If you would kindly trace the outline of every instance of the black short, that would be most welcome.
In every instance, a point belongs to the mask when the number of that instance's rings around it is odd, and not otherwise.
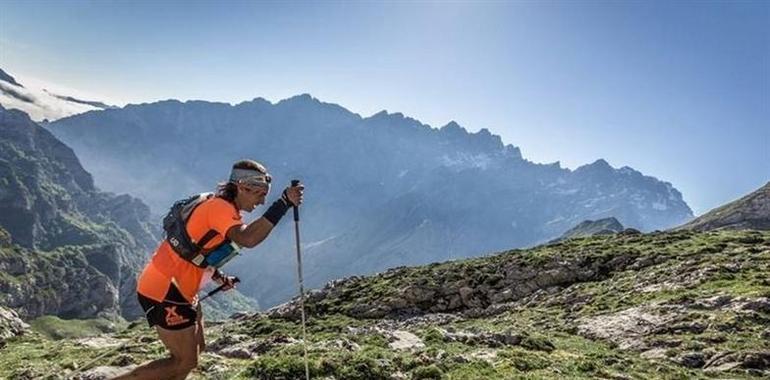
[[[172,282],[163,302],[159,302],[137,293],[139,302],[144,311],[150,327],[157,325],[162,328],[170,330],[180,330],[191,326],[196,323],[197,315],[197,308],[184,298],[176,286]]]

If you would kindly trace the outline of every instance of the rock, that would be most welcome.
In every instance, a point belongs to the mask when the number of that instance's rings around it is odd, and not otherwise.
[[[469,354],[468,356],[470,359],[477,360],[485,361],[492,364],[497,357],[497,350],[481,349],[483,350],[476,351]]]
[[[249,337],[245,335],[241,334],[226,334],[221,337],[215,340],[211,343],[207,343],[207,349],[213,352],[217,352],[234,346],[249,339]]]
[[[466,286],[459,289],[458,292],[460,296],[460,298],[464,306],[471,307],[472,301],[471,296],[473,293],[473,289],[469,287]]]
[[[346,339],[336,339],[331,341],[324,341],[317,344],[317,347],[326,350],[330,350],[337,351],[341,350],[352,351],[360,351],[361,347],[356,343]]]
[[[664,326],[659,329],[656,329],[655,333],[679,334],[686,333],[700,334],[704,332],[707,327],[701,323],[697,322],[690,322],[688,323],[683,323],[677,324],[670,326]]]
[[[697,309],[712,310],[721,308],[728,304],[732,301],[732,297],[727,295],[721,295],[696,301],[690,306]]]
[[[514,293],[512,289],[506,289],[501,292],[495,293],[492,294],[488,297],[493,304],[497,303],[501,303],[510,301],[514,299]]]
[[[662,359],[666,358],[666,355],[667,349],[661,348],[655,348],[643,352],[639,355],[643,358],[648,359]]]
[[[71,379],[75,380],[101,380],[110,379],[123,374],[129,372],[134,369],[137,365],[131,365],[124,367],[104,366],[100,366],[81,373]]]
[[[750,352],[724,352],[716,355],[709,360],[705,367],[711,370],[717,371],[717,368],[727,368],[731,369],[736,367],[740,367],[745,369],[760,370],[765,370],[770,369],[770,351],[752,351]]]
[[[455,322],[462,321],[463,319],[460,315],[448,313],[433,313],[414,316],[403,319],[391,320],[393,319],[383,319],[378,322],[377,326],[387,329],[393,330],[396,329],[405,329],[425,326],[430,327],[444,325]]]
[[[434,290],[419,286],[414,285],[408,286],[399,292],[404,299],[404,300],[411,303],[419,303],[428,302],[433,300],[436,293]]]
[[[391,340],[389,344],[390,348],[397,350],[409,350],[415,348],[421,348],[425,347],[423,341],[418,337],[410,332],[402,330],[397,330],[395,331],[389,332],[386,336]]]
[[[702,368],[706,363],[706,359],[704,354],[700,352],[689,352],[682,355],[675,360],[682,365],[689,368]]]
[[[551,342],[545,339],[532,337],[526,334],[516,334],[511,332],[495,333],[491,333],[485,332],[477,333],[466,331],[450,332],[442,329],[438,329],[441,334],[444,341],[449,342],[459,342],[467,345],[476,346],[486,346],[494,348],[509,346],[521,346],[531,350],[538,350],[550,352],[555,348]]]
[[[714,366],[703,369],[705,370],[703,371],[708,373],[711,372],[715,373],[722,372],[726,372],[734,369],[740,367],[741,363],[739,362],[728,362],[718,365]]]
[[[230,347],[224,348],[218,351],[220,355],[230,358],[245,359],[252,359],[255,355],[245,347],[241,346]]]
[[[747,353],[743,356],[742,361],[741,367],[748,369],[757,369],[764,370],[770,368],[770,350],[765,352],[751,352]]]
[[[21,320],[16,312],[12,309],[0,306],[0,342],[4,341],[5,339],[20,335],[21,335],[31,327]]]
[[[93,348],[112,348],[117,347],[123,344],[127,340],[123,339],[117,339],[109,337],[103,336],[99,336],[95,337],[91,337],[76,339],[75,343],[82,346]]]
[[[266,339],[260,340],[255,342],[251,342],[248,346],[248,350],[253,354],[262,354],[270,350],[274,347],[278,345],[291,345],[299,343],[300,341],[290,337],[281,335],[273,336]]]
[[[578,333],[581,335],[590,339],[603,339],[611,341],[617,344],[622,349],[644,349],[645,346],[642,341],[643,336],[650,334],[659,329],[671,320],[672,317],[653,314],[651,309],[643,307],[635,307],[611,314],[603,315],[587,318],[582,318],[578,320]]]
[[[750,310],[770,314],[770,298],[763,297],[748,301],[742,307],[743,310]]]

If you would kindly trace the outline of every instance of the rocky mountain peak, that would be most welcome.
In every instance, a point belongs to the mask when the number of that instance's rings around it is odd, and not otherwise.
[[[610,172],[615,170],[606,160],[602,159],[597,159],[597,160],[589,164],[584,165],[577,168],[574,172],[582,172],[589,173],[587,172],[596,173],[603,173]]]
[[[456,122],[453,120],[448,123],[440,128],[440,131],[452,135],[467,135],[468,133],[466,129],[461,126]]]
[[[293,105],[316,104],[320,104],[321,102],[308,93],[304,93],[302,94],[296,95],[286,99],[281,100],[275,105]]]
[[[14,77],[4,71],[4,70],[0,69],[0,80],[4,81],[18,87],[24,87],[16,81]]]
[[[623,225],[614,217],[610,217],[597,220],[585,220],[567,231],[561,236],[553,241],[560,241],[573,238],[585,237],[597,235],[606,235],[621,232],[624,230]]]
[[[49,156],[55,161],[49,166],[41,169],[53,173],[60,177],[71,176],[71,184],[89,192],[94,189],[93,179],[89,173],[84,170],[75,154],[69,147],[62,143],[47,130],[41,127],[31,120],[27,114],[22,111],[14,109],[7,109],[0,105],[0,140],[5,140],[29,154],[34,156],[38,154]]]

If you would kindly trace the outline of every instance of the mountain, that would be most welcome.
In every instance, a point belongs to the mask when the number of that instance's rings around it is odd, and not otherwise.
[[[620,232],[624,230],[624,227],[613,217],[593,221],[589,220],[584,221],[567,231],[558,238],[552,241],[553,242],[579,237],[583,237],[606,234],[612,234]]]
[[[149,207],[134,197],[101,192],[94,185],[91,175],[83,169],[73,151],[21,111],[0,108],[0,234],[0,304],[12,308],[26,320],[46,315],[55,315],[66,319],[121,316],[129,320],[144,316],[136,298],[136,276],[158,244],[159,226],[151,222]],[[236,311],[254,310],[258,305],[240,294],[226,298],[209,300],[207,318],[221,319]]]
[[[23,86],[16,81],[15,78],[1,69],[0,70],[0,81],[3,81],[20,88],[24,88],[24,86]]]
[[[157,243],[156,227],[149,222],[150,209],[137,199],[126,195],[114,195],[97,190],[89,173],[84,170],[72,150],[34,122],[22,111],[6,109],[0,106],[0,181],[0,228],[8,234],[10,240],[0,250],[0,266],[3,270],[0,285],[3,290],[0,301],[27,318],[48,314],[83,318],[105,313],[118,313],[128,318],[142,315],[135,298],[135,278],[137,271]]]
[[[0,69],[0,104],[6,108],[12,108],[21,110],[28,114],[35,121],[53,120],[87,111],[114,108],[114,107],[102,102],[85,100],[70,96],[57,94],[41,87],[21,84],[12,76]]]
[[[766,230],[770,230],[770,181],[759,189],[737,200],[712,210],[701,216],[677,228],[680,229],[688,229],[700,231],[706,231],[720,229],[733,229],[740,230],[745,229]]]
[[[616,169],[602,159],[574,170],[561,168],[558,163],[543,165],[525,160],[518,147],[503,144],[500,138],[483,129],[471,134],[453,121],[437,130],[399,113],[380,112],[366,119],[340,106],[322,102],[305,94],[274,103],[259,98],[236,105],[198,101],[181,102],[173,100],[89,112],[58,120],[45,126],[75,150],[86,168],[93,174],[100,188],[128,193],[146,201],[157,216],[163,213],[174,201],[190,194],[211,190],[217,182],[225,180],[234,161],[247,157],[262,161],[272,171],[276,188],[298,177],[306,184],[308,200],[302,210],[302,236],[307,259],[307,285],[317,287],[334,278],[378,272],[394,266],[411,265],[462,258],[515,247],[524,247],[551,240],[583,220],[614,217],[625,226],[647,231],[678,225],[692,218],[692,212],[674,186],[627,167]],[[296,292],[291,221],[282,223],[264,244],[240,258],[235,272],[244,280],[242,289],[266,307],[285,301]]]
[[[405,379],[627,379],[631,378],[754,379],[770,377],[770,284],[766,275],[770,270],[770,231],[735,231],[699,232],[684,230],[643,234],[598,235],[522,250],[510,250],[486,257],[391,270],[373,276],[339,279],[306,296],[308,367],[312,378],[378,380]],[[207,328],[207,346],[191,379],[304,379],[303,349],[297,299],[264,313],[244,314]],[[117,333],[92,333],[56,340],[41,335],[35,327],[21,336],[9,339],[0,358],[0,378],[42,378],[53,373],[76,379],[103,379],[105,375],[123,373],[134,365],[154,359],[163,348],[152,330],[139,322]],[[45,359],[23,360],[19,357]]]

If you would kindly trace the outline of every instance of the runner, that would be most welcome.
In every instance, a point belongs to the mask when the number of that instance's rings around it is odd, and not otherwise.
[[[302,204],[304,185],[286,187],[280,196],[260,218],[248,224],[243,224],[240,211],[252,212],[257,205],[263,205],[270,190],[271,177],[264,166],[253,160],[241,160],[233,165],[228,182],[219,184],[216,194],[204,194],[176,203],[164,220],[164,227],[167,235],[139,276],[137,290],[139,301],[150,325],[155,327],[160,339],[169,350],[170,356],[147,363],[114,379],[184,379],[198,365],[198,357],[205,347],[203,317],[197,294],[206,282],[213,280],[229,289],[233,287],[235,278],[224,274],[218,269],[236,254],[239,247],[254,247],[265,239],[289,208]]]

